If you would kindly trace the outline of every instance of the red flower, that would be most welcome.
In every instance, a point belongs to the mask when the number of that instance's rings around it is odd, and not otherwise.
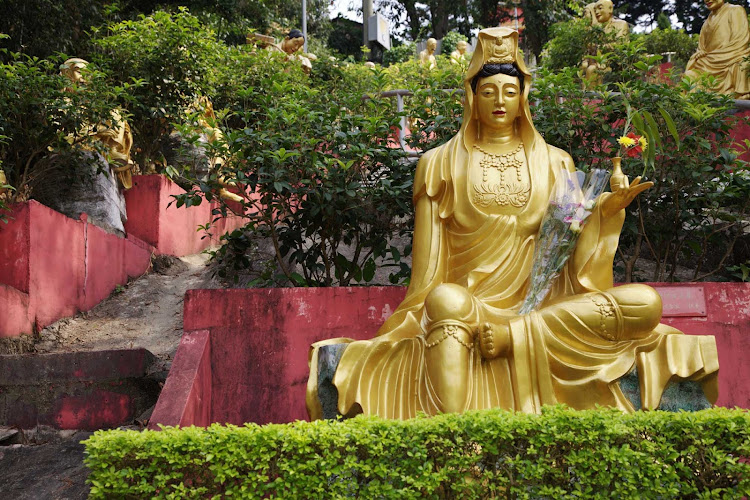
[[[636,135],[632,131],[626,135],[635,141],[635,145],[626,149],[625,153],[629,158],[634,158],[641,154],[644,148],[641,145],[641,136]]]

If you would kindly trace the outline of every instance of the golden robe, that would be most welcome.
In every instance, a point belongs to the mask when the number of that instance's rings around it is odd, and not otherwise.
[[[703,73],[712,75],[717,78],[717,86],[713,90],[719,93],[733,95],[740,97],[750,94],[750,82],[747,75],[747,66],[742,60],[750,55],[750,29],[745,9],[741,6],[729,4],[725,4],[710,14],[701,29],[698,50],[691,58],[686,67],[686,76],[693,76]]]

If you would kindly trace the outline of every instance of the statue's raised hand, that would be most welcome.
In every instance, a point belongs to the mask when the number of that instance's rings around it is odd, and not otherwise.
[[[637,195],[654,185],[652,181],[641,183],[641,176],[636,177],[631,183],[623,173],[619,163],[615,163],[613,173],[610,180],[611,193],[602,195],[604,198],[601,206],[601,210],[604,217],[609,217],[614,215],[629,205]]]

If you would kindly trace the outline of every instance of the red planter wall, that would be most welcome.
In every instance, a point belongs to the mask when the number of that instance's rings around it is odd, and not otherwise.
[[[139,276],[149,268],[152,249],[136,237],[124,238],[110,234],[87,222],[85,214],[80,220],[71,219],[34,201],[14,206],[8,225],[0,223],[0,330],[0,337],[11,337],[31,333],[34,328],[40,329],[63,317],[90,309],[108,296],[117,285],[126,283],[129,277]]]
[[[218,204],[204,202],[199,206],[177,208],[173,196],[186,193],[183,189],[162,175],[134,176],[133,188],[125,192],[128,220],[125,226],[127,234],[135,236],[153,246],[157,253],[176,256],[196,254],[213,245],[217,244],[221,235],[244,225],[243,219],[239,217],[229,217],[217,221],[213,227],[210,238],[205,236],[205,232],[198,230],[199,226],[209,223],[213,218],[212,212]]]

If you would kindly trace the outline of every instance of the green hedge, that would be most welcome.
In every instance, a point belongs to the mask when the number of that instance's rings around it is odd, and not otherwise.
[[[739,498],[750,493],[750,464],[740,458],[750,456],[750,414],[744,410],[714,409],[691,413],[639,412],[628,416],[616,410],[576,411],[550,406],[540,416],[492,410],[400,421],[361,417],[341,422],[322,421],[275,425],[219,426],[151,431],[99,431],[85,442],[92,498],[202,498],[234,496],[245,498],[494,498]]]

